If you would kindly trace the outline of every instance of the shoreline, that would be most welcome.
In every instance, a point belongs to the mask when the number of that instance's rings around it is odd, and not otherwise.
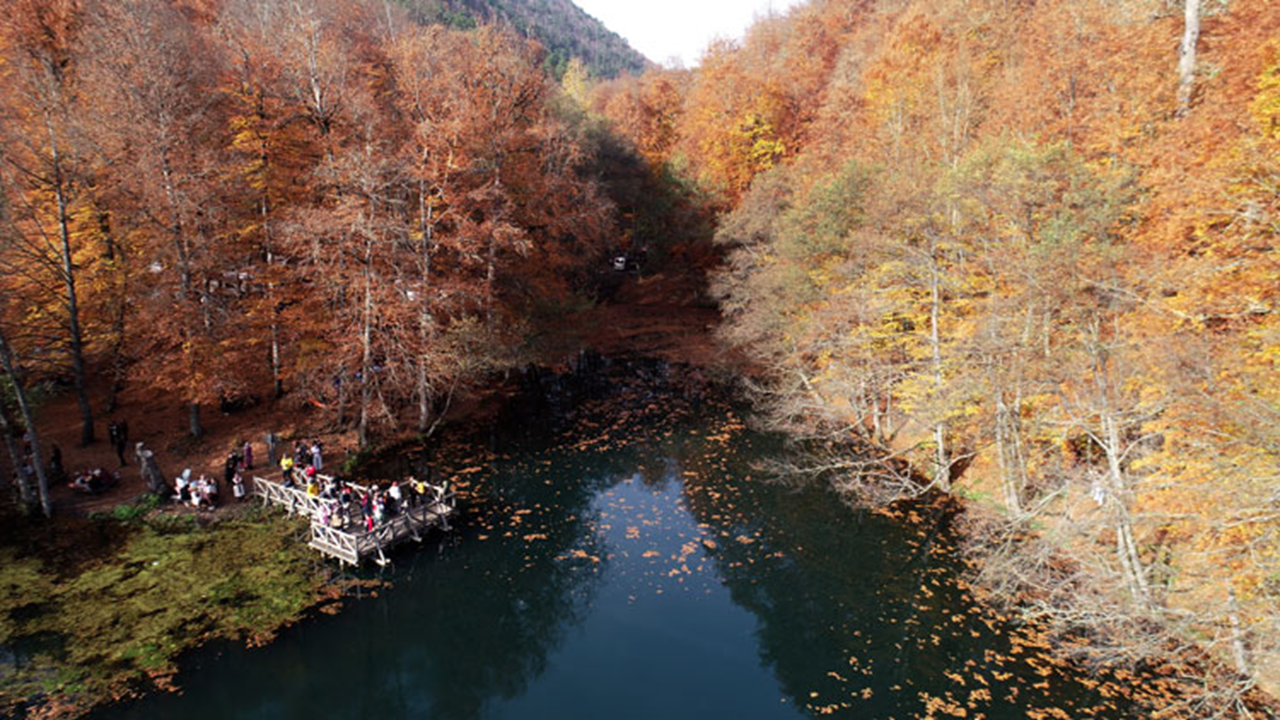
[[[685,306],[686,314],[672,317],[674,306],[645,303],[643,288],[638,302],[601,306],[592,312],[594,342],[582,342],[559,362],[529,367],[534,373],[565,374],[586,351],[619,362],[644,358],[664,360],[687,370],[685,382],[727,385],[753,374],[737,353],[711,351],[719,345],[708,334],[709,315],[705,309]],[[332,585],[333,573],[319,570],[325,565],[310,556],[304,542],[292,542],[304,559],[299,567],[311,596],[285,614],[258,626],[225,626],[211,632],[199,627],[159,665],[166,671],[145,674],[134,673],[111,685],[111,691],[83,704],[60,704],[54,699],[32,717],[62,718],[80,716],[112,702],[125,701],[149,692],[177,689],[172,680],[184,657],[213,641],[245,642],[250,645],[265,643],[281,630],[316,617],[318,612],[338,612],[351,587]],[[463,399],[432,440],[408,433],[389,439],[364,453],[360,468],[370,468],[381,460],[402,453],[410,453],[448,437],[463,436],[479,425],[493,421],[525,391],[520,382],[521,373],[494,377],[491,384]],[[191,523],[193,533],[212,532],[225,523],[233,530],[247,513],[255,520],[256,511],[246,505],[220,508],[214,516],[195,516],[189,511],[151,513],[150,518],[165,523]],[[243,434],[234,415],[225,417],[234,427],[215,423],[212,436],[190,444],[207,455],[218,442]],[[980,498],[952,496],[957,513],[979,519],[990,510]],[[64,516],[53,524],[148,523],[147,517],[118,520]],[[306,427],[298,423],[286,437],[333,437],[321,427]],[[96,561],[109,566],[113,552],[123,552],[123,547],[110,547]],[[666,279],[656,278],[646,294],[659,294]],[[290,520],[267,518],[267,525],[278,528],[287,526]],[[245,418],[246,425],[261,425],[263,418],[252,414]],[[1,694],[0,701],[14,708],[13,698]],[[170,451],[184,442],[179,438],[165,448]],[[123,494],[121,487],[110,499],[118,501]],[[637,352],[636,345],[653,346]],[[178,469],[166,466],[167,473]]]

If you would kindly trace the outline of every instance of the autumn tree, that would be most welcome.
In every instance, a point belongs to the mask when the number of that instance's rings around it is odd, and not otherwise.
[[[290,6],[281,3],[245,0],[229,4],[219,17],[215,30],[218,38],[228,50],[223,91],[227,98],[230,136],[229,159],[238,170],[235,182],[252,189],[238,208],[236,233],[246,242],[256,246],[253,279],[265,290],[247,301],[251,333],[266,335],[273,395],[279,399],[285,392],[287,342],[297,334],[290,331],[288,310],[299,302],[296,283],[290,281],[290,272],[281,251],[280,227],[289,208],[312,201],[305,175],[318,163],[321,144],[309,130],[295,87],[286,80],[290,59],[281,41],[290,27]]]
[[[3,164],[3,190],[10,194],[9,230],[22,238],[22,258],[9,257],[10,272],[24,272],[15,265],[24,265],[61,286],[59,301],[81,424],[81,444],[88,445],[94,441],[93,415],[86,385],[86,335],[82,320],[79,262],[73,240],[75,215],[86,180],[83,176],[84,160],[76,156],[80,145],[76,102],[77,58],[73,53],[83,16],[78,3],[71,0],[53,3],[28,0],[16,4],[0,21],[0,47],[8,51],[0,64],[6,89],[0,126],[5,148],[0,157]]]
[[[232,308],[236,302],[234,245],[220,243],[226,232],[217,184],[217,136],[227,126],[217,120],[224,108],[216,104],[216,53],[174,7],[149,0],[99,7],[93,25],[88,73],[95,90],[93,101],[98,117],[93,132],[116,173],[128,173],[130,181],[116,180],[114,204],[141,236],[138,251],[154,277],[141,301],[151,329],[150,346],[139,369],[163,388],[179,393],[188,407],[190,434],[203,434],[200,407],[235,393],[248,378],[225,363],[249,348],[229,337]]]
[[[1274,27],[1274,10],[1257,1],[1205,8],[1198,3],[1112,3],[1092,1],[1015,6],[1004,3],[812,3],[803,13],[761,21],[742,43],[713,46],[688,91],[677,142],[690,171],[734,203],[717,234],[728,255],[715,287],[727,320],[721,334],[754,358],[764,417],[815,447],[813,459],[789,469],[877,500],[937,489],[998,499],[990,523],[975,523],[986,581],[1010,597],[1029,590],[1033,612],[1061,627],[1093,627],[1097,656],[1129,662],[1194,636],[1216,653],[1195,699],[1194,713],[1237,713],[1274,620],[1276,603],[1259,574],[1275,566],[1265,483],[1276,475],[1269,434],[1274,410],[1264,375],[1272,366],[1275,264],[1268,251],[1275,226],[1275,49],[1262,27]],[[781,69],[806,22],[827,28],[835,49],[807,68]],[[634,88],[621,84],[597,92],[634,126]],[[752,155],[778,141],[786,152]],[[1222,43],[1197,44],[1200,31]]]

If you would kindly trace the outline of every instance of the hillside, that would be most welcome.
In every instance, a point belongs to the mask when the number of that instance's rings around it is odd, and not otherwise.
[[[1272,0],[1234,0],[1230,3],[1088,0],[812,0],[780,16],[761,19],[738,44],[711,47],[694,71],[659,71],[596,88],[593,106],[652,163],[685,172],[729,207],[715,237],[727,260],[710,285],[725,315],[721,333],[770,377],[759,386],[762,414],[802,438],[825,438],[800,476],[825,476],[861,500],[876,502],[933,490],[970,498],[983,584],[1005,598],[1035,597],[1035,617],[1090,631],[1098,658],[1127,661],[1192,641],[1221,663],[1196,681],[1216,692],[1193,717],[1249,717],[1230,706],[1254,683],[1280,691],[1280,539],[1274,478],[1280,473],[1280,398],[1275,381],[1280,344],[1277,248],[1280,236],[1280,5]]]
[[[537,39],[548,49],[547,67],[558,79],[562,74],[570,59],[576,57],[582,59],[595,77],[611,79],[624,74],[639,74],[650,65],[650,61],[629,45],[627,41],[569,0],[400,0],[418,20],[425,22],[439,22],[458,27],[472,27],[481,22],[509,23],[521,32]]]

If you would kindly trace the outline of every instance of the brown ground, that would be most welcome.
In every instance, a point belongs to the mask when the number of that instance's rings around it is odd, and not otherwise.
[[[336,466],[355,445],[354,433],[322,429],[332,417],[313,407],[299,411],[294,403],[263,401],[259,406],[227,415],[212,406],[203,410],[204,437],[195,441],[187,435],[187,409],[182,403],[135,379],[120,395],[117,411],[109,416],[101,412],[107,400],[107,385],[101,377],[90,376],[90,401],[96,411],[97,442],[88,447],[79,447],[80,423],[74,396],[67,392],[50,400],[40,411],[41,438],[46,455],[55,442],[61,449],[69,475],[89,466],[121,471],[121,484],[97,497],[74,492],[63,484],[53,489],[58,513],[76,515],[105,510],[136,498],[146,490],[132,454],[134,442],[142,441],[155,452],[161,469],[171,479],[187,468],[222,480],[224,458],[247,438],[253,441],[255,468],[265,473],[266,453],[264,434],[275,431],[289,448],[296,438],[319,438],[326,447],[326,463]],[[611,300],[592,309],[585,317],[573,319],[583,334],[579,339],[585,346],[610,355],[632,354],[663,357],[672,361],[707,367],[724,365],[726,352],[711,340],[719,312],[700,301],[700,277],[658,274],[642,278],[628,277],[622,280]],[[489,395],[459,398],[451,414],[455,419],[476,416],[495,404],[501,388],[496,386]],[[107,440],[107,427],[114,419],[127,421],[130,433],[125,466],[121,468]],[[224,502],[229,498],[230,488],[223,488]],[[4,477],[11,477],[11,470],[6,467]]]
[[[600,305],[591,312],[591,329],[587,345],[606,355],[633,354],[664,358],[674,362],[706,367],[719,365],[725,362],[724,349],[713,341],[713,333],[720,320],[719,311],[702,299],[701,278],[684,275],[657,274],[640,278],[630,278],[618,289],[611,302]]]

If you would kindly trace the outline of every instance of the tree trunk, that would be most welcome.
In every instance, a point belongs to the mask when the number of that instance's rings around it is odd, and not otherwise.
[[[20,447],[15,439],[16,423],[9,417],[8,409],[0,402],[0,433],[3,437],[5,446],[11,461],[22,505],[25,511],[29,513],[33,511],[36,504],[35,494],[23,469],[24,459]]]
[[[195,292],[190,243],[183,228],[167,150],[161,147],[160,155],[165,194],[172,214],[172,241],[178,257],[182,295],[178,302],[187,303],[196,302],[203,315],[206,331],[211,323],[207,302],[201,302],[193,298]],[[196,356],[193,347],[195,331],[190,327],[191,323],[183,321],[184,354],[191,376],[195,378]],[[200,421],[200,403],[195,400],[197,388],[193,383],[191,399],[189,406],[189,432],[194,437],[201,437],[204,431]],[[200,291],[201,301],[206,297],[207,286],[202,284]]]
[[[35,421],[33,409],[28,401],[23,383],[5,336],[0,332],[0,365],[11,379],[17,402],[30,438],[32,454],[31,462],[38,481],[38,488],[41,507],[46,518],[51,518],[53,513],[53,505],[48,477],[44,466],[37,427]]]
[[[884,437],[880,400],[877,389],[871,386],[870,382],[862,382],[861,392],[869,406],[872,423],[871,430],[873,441],[881,444]]]
[[[491,235],[489,239],[487,258],[486,279],[485,321],[487,331],[492,334],[492,317],[494,285],[496,270],[496,239]]]
[[[946,444],[946,424],[942,406],[941,395],[943,384],[942,359],[940,336],[940,314],[941,298],[940,285],[941,281],[936,254],[936,242],[931,240],[929,261],[931,298],[930,315],[930,337],[935,400],[937,406],[934,411],[939,414],[934,427],[934,438],[936,446],[934,485],[945,492],[951,492],[950,465]]]
[[[494,288],[496,275],[497,249],[497,239],[494,234],[490,233],[488,241],[486,279],[485,323],[487,333],[492,334],[492,320]],[[494,184],[495,192],[501,197],[503,192],[502,177],[502,154],[499,152]]]
[[[1101,446],[1107,462],[1106,476],[1108,501],[1113,513],[1117,557],[1121,565],[1126,586],[1132,601],[1140,610],[1146,611],[1152,607],[1150,590],[1135,538],[1130,510],[1132,494],[1128,478],[1123,466],[1124,448],[1113,400],[1110,391],[1112,384],[1109,375],[1109,353],[1104,344],[1100,318],[1094,318],[1090,332],[1090,352],[1092,356],[1092,372],[1097,404],[1097,415],[1101,423],[1100,433],[1094,437]]]
[[[201,422],[200,404],[196,402],[189,403],[189,430],[192,437],[198,438],[203,436],[204,432]]]
[[[1022,516],[1021,491],[1017,469],[1017,461],[1016,442],[1012,436],[1016,431],[1010,418],[1010,410],[1007,405],[1002,390],[996,389],[996,407],[995,432],[1002,487],[1006,511],[1012,519]]]
[[[113,413],[117,407],[120,393],[123,389],[126,375],[126,360],[125,353],[127,302],[127,287],[123,287],[117,300],[112,332],[113,336],[111,354],[111,381],[106,409],[107,414]]]
[[[1104,448],[1108,464],[1109,493],[1115,518],[1115,528],[1117,544],[1117,555],[1125,574],[1126,583],[1132,600],[1142,610],[1150,609],[1152,604],[1149,586],[1144,568],[1138,551],[1129,510],[1129,490],[1121,459],[1123,451],[1116,421],[1108,406],[1103,413],[1105,439]]]
[[[142,475],[147,481],[148,489],[154,494],[163,498],[168,496],[171,490],[154,456],[154,452],[150,450],[144,450],[139,457]]]
[[[1249,655],[1243,624],[1240,617],[1240,610],[1237,596],[1234,588],[1230,588],[1228,592],[1228,619],[1231,629],[1231,639],[1234,659],[1237,671],[1241,675],[1245,677],[1252,677],[1253,673],[1252,665]]]
[[[284,395],[279,336],[279,319],[280,309],[276,297],[276,285],[272,279],[267,286],[267,300],[271,305],[272,319],[270,325],[270,356],[274,398],[279,399]],[[267,175],[270,161],[269,147],[265,135],[260,142],[260,160],[263,170],[263,189],[260,204],[263,238],[263,247],[267,268],[268,278],[273,274],[274,256],[271,237],[269,183]],[[265,124],[267,119],[260,92],[258,98],[258,111],[259,121]]]
[[[882,427],[883,436],[881,439],[881,445],[887,447],[893,442],[897,435],[898,429],[894,422],[893,391],[887,387],[883,394],[883,416]]]
[[[362,449],[369,444],[369,431],[372,382],[371,372],[372,358],[372,280],[370,267],[371,257],[366,257],[365,288],[361,340],[362,344],[360,413],[358,427],[358,444]]]
[[[348,389],[349,379],[344,369],[338,376],[338,381],[337,422],[339,426],[346,427],[347,421]]]
[[[105,412],[109,415],[117,409],[119,393],[123,389],[126,372],[125,350],[128,300],[128,275],[125,266],[126,257],[123,249],[115,243],[108,214],[100,211],[98,218],[99,228],[106,242],[105,258],[112,263],[114,270],[119,276],[119,281],[114,289],[116,294],[112,325],[111,358],[111,380]]]
[[[418,430],[425,433],[430,427],[432,395],[427,369],[427,359],[434,330],[434,320],[431,309],[431,270],[434,211],[433,203],[427,202],[425,182],[419,181],[419,190],[420,231],[422,238],[422,279],[420,285],[421,298],[420,335],[422,345],[419,351],[418,364],[418,386],[417,390],[419,405]]]
[[[272,310],[273,318],[270,328],[271,347],[270,347],[273,382],[273,396],[277,399],[282,398],[284,394],[282,376],[281,359],[279,337],[278,310],[273,306]]]
[[[45,120],[50,142],[50,158],[52,163],[54,188],[57,207],[63,282],[66,295],[70,338],[69,348],[71,355],[74,385],[81,418],[81,446],[87,446],[94,442],[93,416],[87,393],[84,364],[82,333],[80,323],[74,261],[70,245],[69,210],[59,148],[52,120],[46,111]]]
[[[1197,56],[1197,47],[1201,26],[1201,0],[1185,0],[1185,27],[1180,49],[1179,66],[1179,86],[1177,96],[1177,117],[1184,117],[1189,113],[1194,87]]]

